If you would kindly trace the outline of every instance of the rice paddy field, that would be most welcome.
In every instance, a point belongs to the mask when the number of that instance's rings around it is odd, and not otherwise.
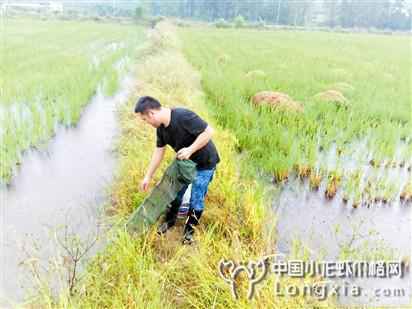
[[[210,29],[206,30],[185,28],[179,31],[184,44],[184,52],[193,65],[201,71],[202,84],[210,106],[219,123],[236,133],[238,150],[246,153],[251,165],[259,168],[262,177],[272,177],[274,183],[284,182],[293,174],[310,181],[310,186],[317,191],[322,182],[326,182],[324,190],[325,198],[331,199],[340,191],[342,200],[356,208],[361,205],[369,206],[399,201],[411,200],[412,187],[411,178],[412,154],[411,115],[411,93],[412,85],[410,69],[410,38],[406,36],[390,36],[317,32],[238,30],[228,29]],[[259,98],[268,94],[261,91],[274,91],[285,103],[286,109],[272,108],[266,104],[259,104]]]
[[[1,58],[0,70],[2,78],[0,80],[0,157],[0,179],[3,184],[9,182],[17,167],[21,162],[23,152],[33,147],[40,147],[51,138],[59,125],[71,126],[76,124],[84,107],[96,92],[98,86],[104,88],[105,94],[110,95],[117,89],[119,76],[142,38],[143,30],[133,24],[125,25],[110,23],[98,23],[90,21],[71,21],[45,20],[26,18],[4,18],[1,22],[1,44],[0,48]]]
[[[315,296],[274,297],[274,277],[261,282],[252,300],[246,297],[251,277],[245,271],[231,282],[238,284],[239,300],[233,297],[228,278],[218,265],[224,258],[239,264],[290,248],[288,257],[305,261],[314,257],[304,246],[310,244],[317,258],[381,260],[399,259],[410,269],[410,214],[412,197],[411,46],[409,36],[250,29],[222,29],[201,25],[177,27],[168,21],[161,21],[152,29],[110,22],[39,20],[24,18],[11,18],[2,21],[1,67],[0,96],[0,180],[6,183],[16,175],[16,182],[2,188],[5,197],[1,212],[11,220],[2,219],[3,232],[12,235],[13,225],[22,227],[18,236],[29,239],[25,228],[38,223],[51,225],[56,204],[64,208],[73,204],[104,213],[97,221],[111,227],[103,234],[104,246],[81,263],[60,252],[54,260],[37,257],[19,260],[13,251],[10,260],[18,266],[16,274],[26,266],[33,275],[33,289],[14,299],[10,292],[18,283],[17,279],[4,294],[0,285],[0,305],[60,308],[337,308],[345,304],[370,305],[370,299],[356,301],[333,295],[322,300]],[[181,245],[183,220],[163,236],[157,235],[155,227],[142,237],[134,237],[123,230],[124,222],[148,195],[137,188],[145,173],[156,140],[152,128],[137,119],[133,111],[137,98],[150,94],[166,106],[185,106],[195,111],[215,128],[214,140],[222,159],[205,200],[206,209],[192,246]],[[369,247],[357,243],[357,231],[352,233],[352,224],[370,217],[375,219],[364,224],[382,232],[383,240],[396,243],[393,248],[381,247],[359,226],[362,240],[370,241]],[[281,284],[318,283],[322,276],[298,278],[281,277]],[[410,289],[401,301],[390,299],[376,302],[379,306],[410,303]],[[51,152],[48,156],[36,150],[33,158],[25,160],[24,152],[44,146]],[[313,241],[307,237],[312,226],[327,237]],[[409,269],[406,279],[389,287],[410,287]],[[93,172],[103,166],[110,170],[111,177]],[[163,163],[152,182],[160,180],[167,163]],[[82,216],[76,207],[74,219],[63,224],[69,226]],[[45,266],[45,278],[36,273],[41,261]],[[107,188],[106,177],[110,184],[109,195],[93,194]],[[59,280],[58,292],[46,277]],[[59,134],[57,128],[79,125]],[[363,286],[376,288],[376,282],[366,281]],[[296,231],[302,236],[290,241],[289,236]],[[88,245],[79,241],[76,254]],[[174,156],[171,150],[165,158],[170,162]],[[41,186],[31,186],[41,176]],[[99,131],[99,125],[114,125]],[[93,205],[85,197],[102,204]],[[130,78],[120,81],[127,71]],[[90,223],[81,223],[87,231]],[[45,236],[39,245],[49,242]],[[83,267],[76,274],[76,265]]]

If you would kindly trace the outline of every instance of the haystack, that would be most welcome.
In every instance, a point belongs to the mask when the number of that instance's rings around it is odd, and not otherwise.
[[[285,93],[269,91],[262,91],[257,93],[252,97],[251,102],[255,106],[267,105],[276,109],[291,111],[298,112],[303,112],[303,107],[300,103],[295,101],[286,94]]]
[[[343,94],[339,91],[331,89],[323,92],[321,92],[315,95],[315,99],[326,102],[334,103],[339,106],[339,105],[343,105],[346,106],[347,104],[347,100]]]

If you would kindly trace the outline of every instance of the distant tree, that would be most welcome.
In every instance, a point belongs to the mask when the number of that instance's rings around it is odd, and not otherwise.
[[[153,0],[151,4],[151,14],[155,16],[163,14],[161,12],[161,1],[159,0]]]
[[[293,0],[283,0],[279,3],[281,4],[279,12],[280,16],[279,21],[280,24],[289,25],[289,24],[293,24],[293,16],[291,8],[292,8],[293,4]]]
[[[340,13],[339,17],[341,26],[345,27],[346,28],[352,28],[354,25],[354,19],[355,15],[354,2],[350,0],[342,0],[340,6]]]
[[[235,21],[233,21],[236,28],[240,28],[244,26],[246,22],[243,16],[242,15],[238,15],[234,20]]]
[[[301,26],[306,24],[307,20],[307,16],[309,12],[310,2],[310,0],[300,0],[302,1],[294,2],[296,1],[292,1],[288,4],[289,6],[289,19],[288,24],[290,24],[296,26]]]
[[[343,3],[341,7],[339,7],[339,1],[333,0],[332,1],[328,1],[324,2],[324,7],[326,18],[326,25],[330,27],[334,27],[340,24],[339,20],[340,17],[343,12]]]
[[[303,2],[302,0],[302,5],[300,14],[301,18],[301,20],[299,24],[303,26],[307,25],[307,22],[308,24],[310,17],[309,19],[310,14],[311,2],[310,0],[304,0]]]
[[[137,6],[139,7],[136,7],[134,14],[134,18],[139,21],[143,19],[144,13],[143,8],[141,6]]]
[[[397,30],[410,30],[411,28],[411,10],[408,10],[405,5],[405,1],[403,0],[396,0],[391,11],[390,18],[390,28]]]
[[[390,21],[392,8],[392,4],[391,0],[383,0],[381,3],[381,9],[377,18],[377,21],[375,25],[376,28],[389,28],[390,26]]]
[[[196,1],[194,0],[188,0],[187,3],[187,9],[186,7],[187,16],[191,18],[195,17],[196,3]]]

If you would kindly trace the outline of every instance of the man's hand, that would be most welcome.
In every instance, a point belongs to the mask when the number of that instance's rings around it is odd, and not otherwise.
[[[156,147],[156,148],[152,155],[152,158],[147,171],[143,180],[141,181],[140,186],[140,190],[143,191],[147,191],[151,180],[155,172],[163,158],[166,148],[165,146],[163,147]]]
[[[146,192],[148,190],[150,182],[151,179],[149,177],[145,176],[140,185],[140,190]]]
[[[193,152],[192,148],[188,147],[184,147],[186,148],[181,148],[177,153],[177,158],[180,160],[185,160],[189,159]]]
[[[177,158],[181,160],[185,159],[189,159],[191,155],[201,149],[208,143],[212,136],[214,132],[213,128],[209,126],[207,126],[205,130],[200,134],[197,137],[193,143],[188,147],[180,149],[177,153]]]

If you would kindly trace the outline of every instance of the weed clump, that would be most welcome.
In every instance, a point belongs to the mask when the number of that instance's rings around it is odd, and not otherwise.
[[[251,70],[253,71],[249,71],[245,74],[245,78],[247,78],[249,80],[259,80],[266,79],[267,75],[264,71],[260,70]]]
[[[338,82],[336,83],[335,83],[330,86],[330,90],[333,90],[338,91],[344,94],[347,93],[352,93],[355,89],[355,87],[348,83],[344,82]]]

